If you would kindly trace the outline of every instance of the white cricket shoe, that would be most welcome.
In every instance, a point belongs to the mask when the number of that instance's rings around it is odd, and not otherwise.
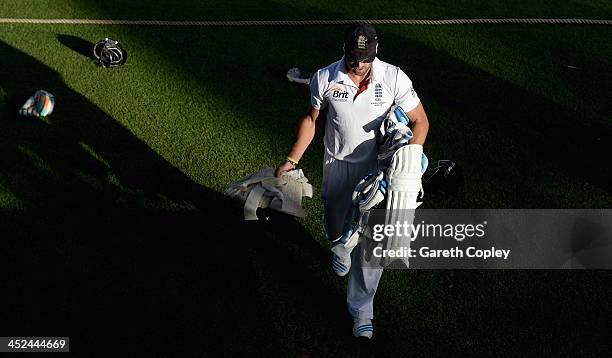
[[[342,254],[340,255],[334,253],[332,259],[332,267],[334,272],[339,276],[345,276],[350,270],[351,265],[351,261],[350,252],[347,256]]]
[[[359,338],[360,337],[371,339],[373,335],[373,331],[374,329],[371,320],[366,318],[367,319],[361,319],[355,318],[354,321],[353,330],[353,334],[354,336]]]
[[[345,276],[350,271],[351,263],[351,253],[353,249],[357,244],[359,236],[359,234],[354,234],[352,230],[348,230],[345,234],[343,234],[340,238],[336,240],[331,249],[333,253],[332,262],[332,268],[336,275],[341,276]]]

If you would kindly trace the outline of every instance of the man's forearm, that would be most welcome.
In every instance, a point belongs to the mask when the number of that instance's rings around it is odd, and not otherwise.
[[[294,160],[299,161],[310,144],[314,138],[316,126],[315,119],[313,119],[310,113],[301,119],[299,124],[297,133],[296,140],[288,156],[294,159]]]
[[[413,136],[409,142],[409,144],[418,144],[423,145],[425,141],[429,128],[429,124],[428,119],[422,104],[420,102],[414,109],[406,114],[413,120],[412,128]]]
[[[429,124],[427,120],[423,120],[415,122],[412,128],[413,136],[409,142],[409,144],[418,144],[423,145],[425,141],[429,128]]]

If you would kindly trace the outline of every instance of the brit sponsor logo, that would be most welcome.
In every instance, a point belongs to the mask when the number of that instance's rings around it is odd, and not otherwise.
[[[336,99],[348,99],[348,91],[346,91],[334,90],[332,93],[332,98]]]

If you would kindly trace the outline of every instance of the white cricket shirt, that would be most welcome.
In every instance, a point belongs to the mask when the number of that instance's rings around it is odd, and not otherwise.
[[[320,110],[329,107],[326,121],[324,143],[327,153],[337,160],[342,160],[353,163],[361,163],[374,160],[377,154],[377,132],[390,107],[394,104],[398,104],[407,112],[415,108],[420,102],[409,78],[400,68],[381,61],[376,57],[372,64],[372,70],[367,89],[357,95],[359,88],[348,76],[343,58],[325,68],[318,70],[311,80],[310,86],[312,107]]]

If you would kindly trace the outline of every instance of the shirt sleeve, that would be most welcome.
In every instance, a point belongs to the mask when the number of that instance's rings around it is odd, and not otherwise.
[[[398,68],[397,79],[395,89],[395,97],[394,102],[403,108],[405,112],[408,112],[415,108],[420,102],[420,100],[416,92],[413,87],[412,81],[410,79],[402,70]]]
[[[313,108],[319,110],[326,108],[327,103],[323,95],[324,90],[321,86],[320,81],[320,71],[317,71],[311,79],[310,84],[310,101]]]

